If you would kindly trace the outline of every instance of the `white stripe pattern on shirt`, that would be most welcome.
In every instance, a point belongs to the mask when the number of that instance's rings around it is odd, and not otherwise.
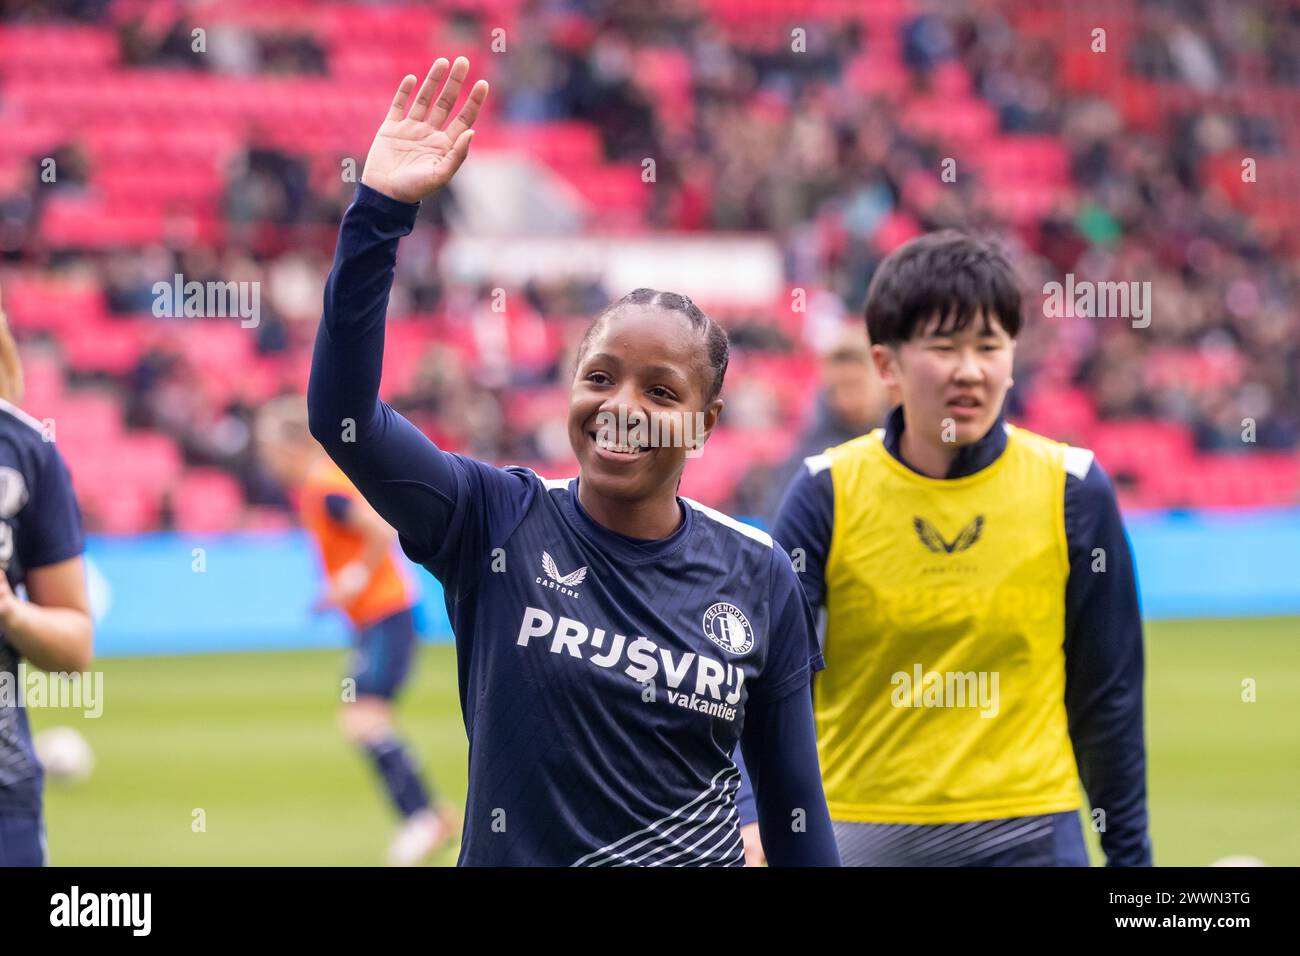
[[[672,813],[646,826],[580,858],[572,866],[614,866],[707,865],[714,863],[731,863],[740,842],[734,797],[740,783],[738,770],[732,766],[723,769],[713,777],[708,788]],[[712,838],[713,842],[706,850],[698,849]],[[743,861],[743,847],[738,858]],[[726,851],[718,851],[726,843]]]

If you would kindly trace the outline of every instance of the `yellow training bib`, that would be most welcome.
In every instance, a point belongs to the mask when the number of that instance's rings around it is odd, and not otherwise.
[[[834,491],[834,527],[826,568],[826,670],[817,677],[815,706],[821,765],[831,818],[852,822],[945,823],[1076,810],[1082,803],[1064,704],[1065,591],[1069,568],[1064,522],[1065,445],[1009,425],[1005,452],[984,470],[958,479],[936,480],[914,473],[888,453],[880,429],[827,451]]]

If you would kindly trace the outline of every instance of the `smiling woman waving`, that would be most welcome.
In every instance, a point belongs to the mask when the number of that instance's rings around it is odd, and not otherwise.
[[[488,85],[480,80],[452,118],[469,63],[436,61],[412,102],[417,77],[405,77],[371,147],[356,198],[344,217],[314,353],[309,394],[312,433],[381,515],[398,530],[404,550],[441,580],[457,645],[460,698],[469,740],[469,785],[461,865],[740,865],[744,859],[734,800],[740,777],[731,756],[739,741],[753,779],[763,840],[773,865],[839,865],[820,780],[809,690],[811,672],[821,666],[810,611],[788,557],[768,535],[676,494],[689,450],[705,441],[718,419],[728,352],[726,334],[684,296],[647,289],[632,292],[596,316],[581,345],[571,390],[567,432],[580,466],[577,478],[546,481],[528,469],[495,467],[439,448],[378,398],[387,303],[399,239],[412,230],[420,201],[446,184],[465,160]]]

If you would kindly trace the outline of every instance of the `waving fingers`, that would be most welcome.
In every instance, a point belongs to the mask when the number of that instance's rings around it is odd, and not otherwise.
[[[401,82],[392,102],[386,119],[390,121],[400,121],[405,115],[410,93],[414,89],[417,79],[414,75],[407,74]]]
[[[429,116],[428,121],[435,129],[441,129],[457,100],[464,80],[469,72],[469,60],[464,57],[457,57],[451,68],[449,77]]]
[[[432,65],[421,87],[409,114],[409,119],[420,120],[425,120],[435,93],[448,69],[448,61],[444,58],[438,58]]]
[[[446,130],[448,137],[456,142],[461,134],[472,126],[489,91],[489,84],[484,80],[479,80],[473,86],[464,106]]]

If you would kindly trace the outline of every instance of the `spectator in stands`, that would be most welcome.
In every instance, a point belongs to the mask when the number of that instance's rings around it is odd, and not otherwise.
[[[822,385],[812,421],[801,434],[797,446],[787,461],[768,477],[764,502],[760,513],[768,522],[774,518],[782,497],[806,458],[859,436],[883,424],[886,412],[897,400],[887,395],[871,360],[865,330],[861,323],[845,324],[839,339],[822,356],[820,377]]]

